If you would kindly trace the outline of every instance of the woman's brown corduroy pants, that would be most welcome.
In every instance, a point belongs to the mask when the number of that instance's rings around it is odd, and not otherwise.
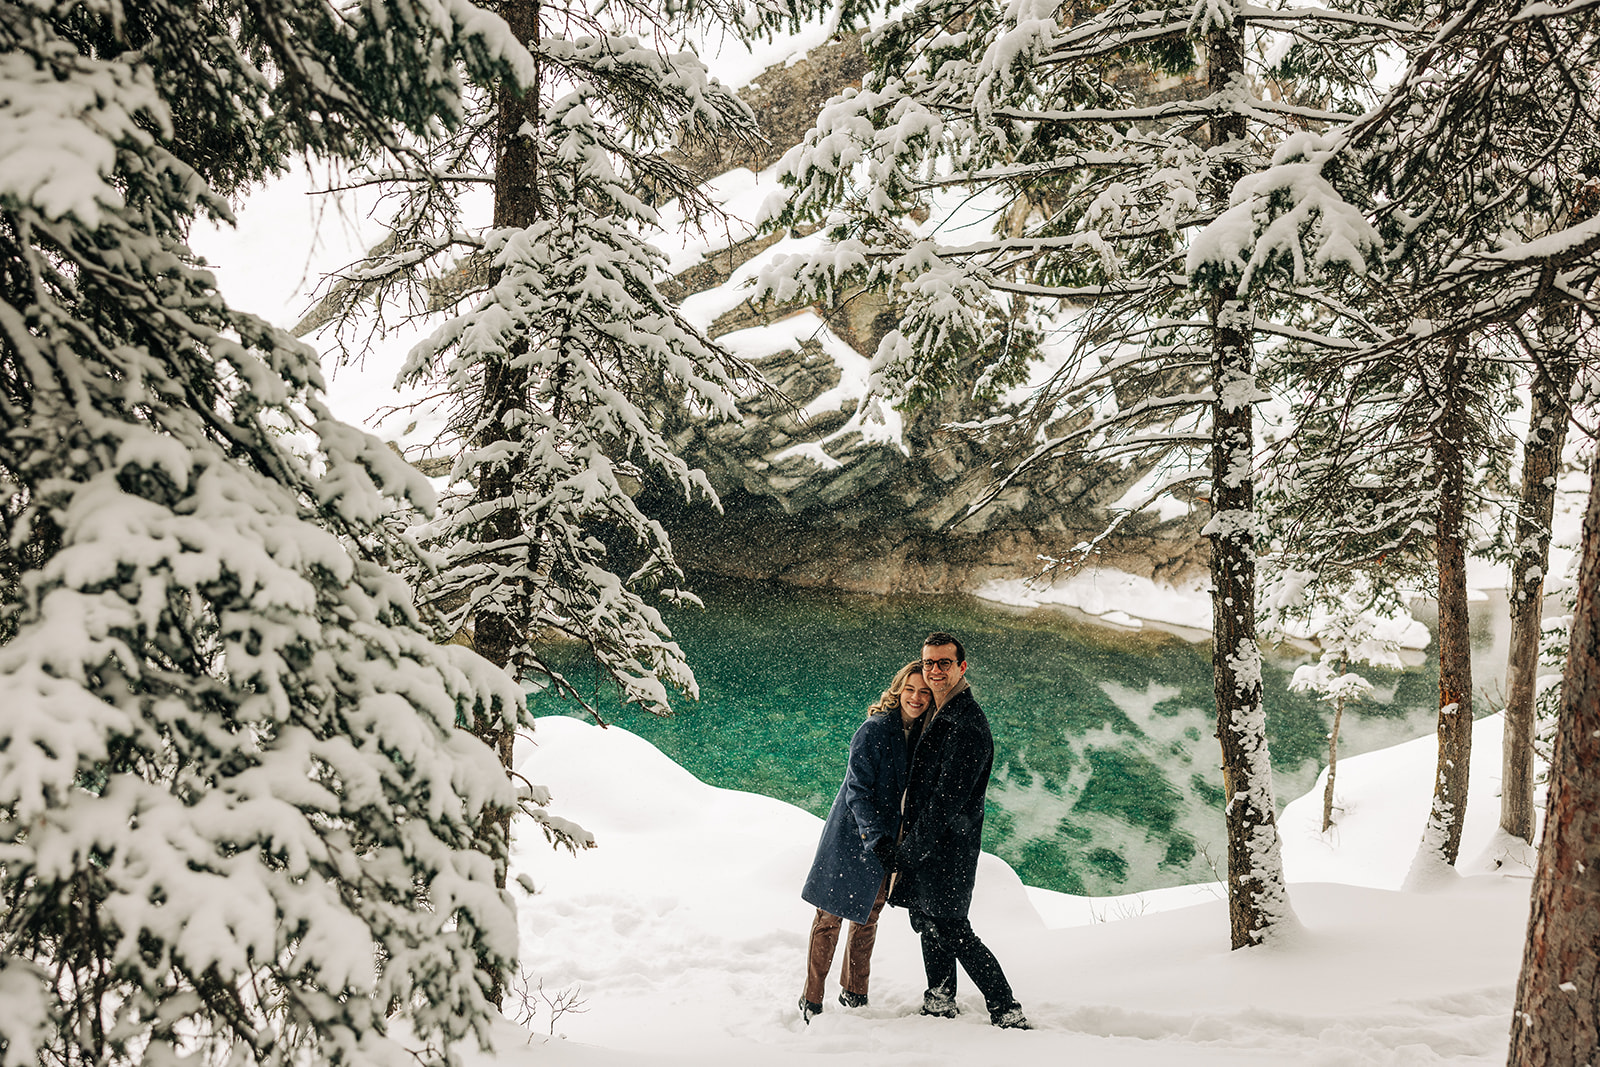
[[[887,877],[881,884],[866,923],[851,923],[840,975],[842,990],[863,996],[867,995],[870,970],[870,960],[876,937],[878,919],[885,903],[888,881]],[[804,999],[813,1003],[821,1004],[826,976],[832,964],[843,919],[818,908],[811,928]]]

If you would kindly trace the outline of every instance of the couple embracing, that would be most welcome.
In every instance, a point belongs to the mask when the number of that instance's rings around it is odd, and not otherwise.
[[[920,936],[927,983],[921,1014],[947,1017],[959,1014],[955,998],[958,962],[983,994],[992,1024],[1001,1028],[1030,1028],[994,955],[973,932],[968,916],[981,846],[985,796],[994,754],[989,724],[965,680],[967,664],[960,640],[938,631],[926,637],[920,659],[902,667],[852,739],[847,774],[830,811],[802,897],[818,909],[812,926],[801,1012],[805,1022],[822,1010],[823,988],[845,918],[851,922],[841,973],[840,1003],[847,1007],[866,1006],[870,959],[883,904],[908,908],[911,926]]]

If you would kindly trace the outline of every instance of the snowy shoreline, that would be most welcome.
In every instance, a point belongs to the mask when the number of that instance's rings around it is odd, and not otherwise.
[[[1025,579],[994,579],[981,584],[972,594],[980,599],[1013,607],[1069,609],[1085,621],[1131,630],[1154,624],[1194,641],[1209,640],[1213,621],[1209,586],[1202,578],[1178,588],[1112,568],[1084,566],[1052,584],[1035,583]]]
[[[1057,610],[1078,621],[1125,632],[1158,629],[1197,643],[1211,640],[1211,605],[1209,583],[1202,577],[1177,588],[1110,567],[1086,566],[1051,584],[1035,583],[1025,579],[998,579],[985,582],[971,593],[980,600],[1019,609]],[[1504,569],[1477,561],[1469,569],[1469,596],[1483,647],[1475,651],[1475,668],[1481,668],[1480,683],[1491,689],[1501,682],[1509,632],[1509,613]],[[1414,622],[1395,630],[1400,658],[1411,668],[1422,664],[1433,639],[1435,608],[1432,599],[1417,596],[1410,601]],[[1547,615],[1560,610],[1555,593],[1548,594]],[[1314,641],[1297,639],[1296,644],[1308,653],[1316,648]]]

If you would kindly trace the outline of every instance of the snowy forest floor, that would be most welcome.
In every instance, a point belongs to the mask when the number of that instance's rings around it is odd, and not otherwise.
[[[637,736],[565,718],[540,719],[536,740],[520,752],[520,770],[554,792],[552,811],[583,824],[600,842],[592,852],[558,855],[528,826],[514,848],[514,868],[534,879],[536,895],[518,894],[528,1004],[538,1008],[525,1027],[506,1021],[483,1065],[778,1064],[1010,1065],[1405,1064],[1504,1062],[1531,885],[1528,858],[1497,839],[1500,718],[1478,722],[1461,877],[1424,893],[1399,891],[1423,825],[1436,746],[1430,737],[1340,762],[1340,825],[1320,834],[1321,786],[1289,806],[1281,820],[1292,902],[1303,927],[1269,948],[1229,952],[1226,897],[1219,883],[1099,900],[1028,888],[996,856],[984,855],[971,921],[1004,965],[1035,1030],[995,1031],[964,975],[957,1020],[920,1017],[921,957],[902,910],[885,911],[874,957],[869,1007],[845,1011],[830,978],[825,1013],[806,1026],[796,1011],[812,909],[798,898],[822,820],[778,800],[704,785]],[[549,1005],[565,992],[577,998],[575,1010],[558,1013]],[[508,1015],[525,1015],[523,998],[512,995]]]

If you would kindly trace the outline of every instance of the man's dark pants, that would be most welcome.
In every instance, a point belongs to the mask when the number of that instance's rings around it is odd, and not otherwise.
[[[920,935],[929,992],[954,997],[958,963],[968,974],[983,996],[992,1018],[1019,1005],[996,958],[974,932],[967,917],[938,917],[913,909],[910,913],[910,924]]]

